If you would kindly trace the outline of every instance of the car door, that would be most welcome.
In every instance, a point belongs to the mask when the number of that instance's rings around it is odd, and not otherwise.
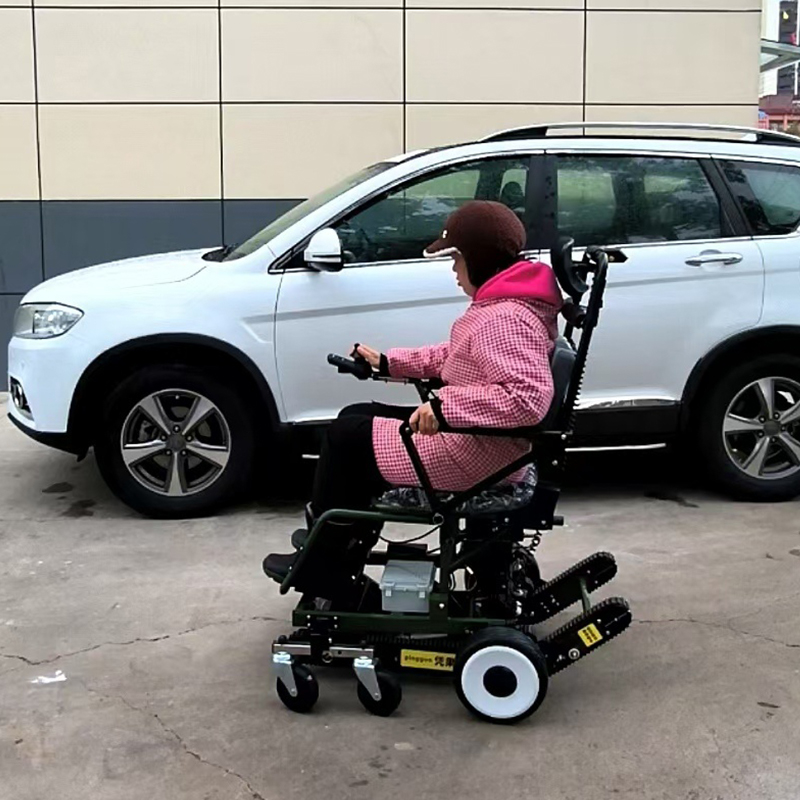
[[[469,199],[503,200],[525,220],[531,156],[513,156],[469,161],[435,169],[369,199],[351,213],[330,223],[338,232],[345,257],[345,268],[337,273],[320,273],[306,268],[302,256],[303,242],[286,266],[279,290],[275,330],[276,353],[282,397],[289,422],[315,422],[331,419],[347,404],[373,399],[392,403],[412,403],[418,398],[409,388],[361,383],[350,377],[340,376],[325,362],[329,352],[347,353],[357,341],[383,350],[393,346],[418,346],[446,341],[452,322],[465,310],[468,300],[455,283],[451,258],[427,259],[421,255],[425,247],[439,237],[449,214]]]
[[[723,172],[745,215],[764,259],[766,281],[765,306],[760,325],[798,325],[798,298],[800,270],[800,164],[761,157],[758,162],[744,157],[729,157],[720,161]]]
[[[611,265],[602,319],[593,339],[581,401],[581,408],[648,407],[676,410],[688,377],[695,364],[719,342],[757,323],[761,315],[764,280],[763,260],[756,244],[744,232],[715,164],[707,157],[575,152],[552,152],[548,159],[558,234],[574,237],[577,247],[604,245],[620,246],[629,260]]]

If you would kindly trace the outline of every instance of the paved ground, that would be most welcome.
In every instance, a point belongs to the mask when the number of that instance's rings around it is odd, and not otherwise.
[[[280,545],[300,517],[299,502],[267,498],[215,519],[168,523],[142,520],[115,501],[101,483],[91,458],[80,464],[28,441],[11,428],[0,410],[0,798],[9,800],[137,798],[202,799],[369,798],[546,798],[550,800],[797,800],[800,781],[800,517],[797,503],[767,507],[731,503],[670,479],[676,464],[664,455],[586,456],[573,460],[574,477],[562,505],[569,527],[546,538],[540,554],[546,571],[555,571],[600,548],[617,554],[621,573],[608,592],[629,597],[637,620],[627,634],[554,680],[545,704],[530,721],[511,728],[472,721],[445,680],[406,679],[404,704],[390,720],[371,717],[359,707],[348,671],[322,674],[322,697],[313,716],[293,716],[276,699],[268,668],[270,640],[286,629],[292,598],[282,598],[260,572],[261,556]]]

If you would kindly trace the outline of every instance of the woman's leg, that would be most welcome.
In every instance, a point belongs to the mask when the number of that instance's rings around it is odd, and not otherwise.
[[[352,413],[341,417],[331,424],[326,433],[316,473],[309,512],[310,524],[324,512],[333,508],[365,510],[369,508],[372,498],[382,493],[389,485],[382,477],[376,463],[372,442],[373,416]],[[377,540],[380,527],[372,522],[337,520],[325,524],[315,540],[301,574],[296,580],[295,587],[304,592],[314,592],[319,596],[331,598],[341,590],[347,592],[352,588],[352,576],[360,574],[369,551]],[[271,554],[264,560],[264,571],[279,582],[287,575],[295,562],[296,554]]]
[[[373,418],[378,417],[398,419],[404,421],[408,421],[416,407],[390,405],[372,401],[374,402],[354,404],[346,407],[339,413],[339,419],[346,417],[358,415]]]
[[[379,495],[389,485],[383,479],[377,466],[372,445],[372,416],[351,414],[340,418],[330,425],[326,434],[315,478],[311,503],[307,513],[309,527],[324,512],[333,508],[367,510],[374,495]],[[357,576],[361,574],[369,551],[377,541],[380,526],[372,522],[341,519],[326,522],[317,535],[294,585],[296,589],[330,599],[351,593]],[[294,565],[296,554],[285,555],[271,554],[265,559],[264,570],[271,577],[281,581]],[[306,533],[295,546],[305,547],[307,539]]]
[[[363,414],[347,413],[331,424],[326,434],[316,472],[312,496],[312,509],[315,516],[331,508],[344,508],[365,509],[369,507],[371,500],[388,486],[378,470],[372,443],[372,416]]]

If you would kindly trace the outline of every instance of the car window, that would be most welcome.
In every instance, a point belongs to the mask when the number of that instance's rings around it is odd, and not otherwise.
[[[763,235],[781,235],[790,233],[796,230],[800,224],[800,168],[785,165],[745,162],[723,162],[723,168],[726,176],[743,209],[755,233]]]
[[[719,200],[699,163],[692,159],[614,156],[570,156],[557,157],[557,215],[559,234],[574,238],[577,245],[641,243],[720,238],[728,234]]]
[[[422,258],[423,249],[439,237],[450,214],[466,202],[476,199],[500,201],[511,207],[524,223],[528,170],[528,158],[494,159],[457,165],[422,177],[389,192],[339,222],[335,227],[341,240],[346,263],[359,263]]]

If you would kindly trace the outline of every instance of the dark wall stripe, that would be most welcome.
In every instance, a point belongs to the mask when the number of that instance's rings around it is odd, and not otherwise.
[[[219,158],[220,180],[220,205],[221,227],[221,239],[223,243],[227,242],[227,236],[225,222],[224,203],[225,195],[224,162],[223,110],[222,98],[223,88],[223,60],[222,13],[221,0],[217,0],[218,10],[217,18],[218,28],[218,90],[219,116]]]
[[[472,102],[461,101],[436,100],[438,101],[408,101],[405,105],[415,106],[496,106],[500,105],[517,106],[567,106],[580,107],[584,103],[573,101],[476,101]],[[171,106],[190,105],[195,106],[220,105],[215,101],[76,101],[56,102],[44,101],[37,104],[40,106]],[[395,106],[404,104],[399,101],[304,100],[300,101],[255,101],[226,101],[221,106],[232,105],[274,106],[287,105],[350,105],[359,106],[368,105]],[[616,102],[590,101],[584,105],[591,106],[693,107],[756,107],[759,101],[755,101],[734,103],[728,102]],[[0,105],[19,105],[34,106],[34,102],[4,101]]]
[[[166,2],[155,6],[132,5],[59,5],[35,6],[39,10],[122,10],[153,11],[166,9],[173,10],[208,10],[217,7],[213,5],[198,6],[173,5]],[[332,6],[246,6],[224,5],[221,10],[259,10],[264,11],[281,10],[304,11],[398,11],[400,6],[348,6],[344,5]],[[679,8],[594,8],[588,9],[590,13],[624,12],[629,13],[699,13],[730,14],[761,14],[761,9]],[[574,7],[556,8],[533,5],[523,7],[513,6],[493,6],[488,4],[482,7],[470,6],[415,7],[410,11],[490,11],[513,12],[535,11],[580,13],[583,9]],[[0,4],[0,8],[29,8],[30,6]]]
[[[47,279],[81,267],[123,258],[205,246],[212,247],[222,243],[222,217],[219,200],[195,201],[47,201],[43,203],[45,274]]]
[[[582,73],[582,120],[586,121],[587,80],[588,32],[588,23],[587,0],[584,0],[583,5],[584,14],[583,25],[583,46],[582,50],[583,54]]]
[[[402,19],[402,62],[401,66],[402,72],[402,99],[403,103],[402,114],[402,144],[403,152],[407,152],[407,136],[408,132],[407,127],[407,58],[406,54],[407,48],[407,17],[406,0],[403,0]]]
[[[38,83],[38,57],[35,7],[31,6],[32,34],[33,76],[34,86],[36,154],[37,168],[37,182],[38,200],[39,234],[40,247],[39,252],[39,262],[41,279],[44,280],[44,242],[41,233],[43,229],[41,202],[43,196],[42,187],[42,171],[40,137],[39,92]]]

